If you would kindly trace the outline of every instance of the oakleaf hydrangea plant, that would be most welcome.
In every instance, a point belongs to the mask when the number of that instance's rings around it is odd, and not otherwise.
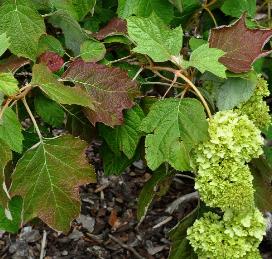
[[[0,6],[0,230],[16,234],[26,224],[35,224],[37,217],[55,231],[68,234],[75,219],[79,216],[81,209],[80,186],[96,182],[95,166],[91,165],[92,158],[86,150],[95,138],[101,140],[102,145],[98,151],[103,163],[104,176],[120,175],[137,160],[141,160],[151,176],[139,192],[137,216],[139,224],[143,222],[153,200],[167,194],[175,177],[183,177],[181,182],[192,188],[182,196],[178,198],[165,209],[170,214],[179,208],[180,202],[191,202],[191,212],[172,214],[170,220],[175,219],[180,222],[168,233],[172,243],[169,255],[169,259],[198,258],[261,258],[259,246],[265,236],[267,223],[263,213],[272,211],[272,151],[271,147],[272,131],[270,112],[272,73],[270,40],[272,36],[269,1],[248,1],[226,0],[112,0],[71,0],[67,1],[47,0],[2,0]]]

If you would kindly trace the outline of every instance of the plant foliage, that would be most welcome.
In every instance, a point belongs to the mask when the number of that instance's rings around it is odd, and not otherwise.
[[[272,36],[271,21],[265,19],[253,20],[258,12],[265,13],[269,8],[268,1],[261,5],[256,0],[192,0],[113,0],[64,0],[2,0],[0,6],[0,229],[16,234],[23,225],[38,217],[56,231],[68,233],[72,222],[80,213],[80,186],[96,182],[95,169],[87,160],[86,149],[95,137],[103,141],[100,151],[105,175],[120,175],[137,160],[143,160],[152,176],[139,193],[137,218],[142,222],[154,200],[167,192],[176,173],[193,180],[197,196],[197,206],[187,215],[183,215],[179,223],[170,233],[172,243],[169,258],[261,258],[258,247],[265,234],[265,219],[262,213],[271,210],[272,151],[271,147],[272,131],[269,106],[272,77],[270,40]]]

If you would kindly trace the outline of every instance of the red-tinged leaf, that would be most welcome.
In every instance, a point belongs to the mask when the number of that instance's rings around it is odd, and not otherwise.
[[[52,72],[56,72],[61,68],[64,63],[64,61],[62,57],[57,54],[53,52],[44,52],[39,58],[39,62],[45,64]]]
[[[13,55],[5,59],[1,60],[0,65],[0,72],[3,73],[11,72],[14,73],[19,69],[24,66],[28,64],[30,64],[30,60],[22,57],[18,57]]]
[[[235,73],[248,72],[251,68],[251,64],[257,59],[264,56],[268,55],[272,51],[264,51],[262,50],[265,44],[272,36],[272,29],[251,29],[247,28],[245,23],[246,15],[244,14],[240,19],[233,24],[229,26],[223,26],[218,28],[212,29],[211,34],[209,40],[209,44],[211,48],[217,48],[222,50],[227,53],[218,60],[227,67],[231,71]]]
[[[85,109],[85,113],[88,119],[95,125],[96,122],[101,122],[112,127],[116,125],[121,125],[123,122],[123,110],[131,108],[133,105],[133,99],[138,93],[138,88],[136,82],[131,80],[128,76],[127,73],[119,68],[113,67],[108,67],[104,65],[89,62],[88,64],[81,60],[74,61],[63,75],[63,80],[72,82],[77,86],[85,88],[92,98],[96,101],[94,104],[94,110]]]
[[[97,33],[96,32],[95,36],[98,40],[102,40],[107,37],[110,36],[118,34],[126,34],[127,32],[127,25],[126,21],[119,18],[113,18],[110,22]]]
[[[22,221],[26,222],[37,216],[54,229],[67,233],[70,229],[71,221],[79,216],[80,212],[80,205],[79,186],[95,182],[96,178],[94,170],[87,161],[85,151],[88,145],[86,142],[68,135],[64,135],[57,138],[43,140],[31,148],[24,154],[18,162],[12,177],[12,185],[10,191],[11,196],[18,195],[22,196],[24,201],[23,206]]]

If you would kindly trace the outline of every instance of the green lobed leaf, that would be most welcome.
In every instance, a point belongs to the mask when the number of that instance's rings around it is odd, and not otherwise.
[[[84,41],[82,45],[80,47],[80,55],[84,61],[92,62],[96,62],[104,58],[104,57],[106,53],[106,49],[103,43],[89,40],[90,41]]]
[[[128,0],[130,1],[124,0],[118,0],[118,11],[117,9],[118,16],[124,19],[128,18],[129,17],[135,13],[136,13],[138,7],[139,1],[140,0]]]
[[[157,169],[163,162],[167,162],[176,169],[182,171],[191,169],[190,164],[190,157],[189,153],[193,145],[205,140],[208,139],[208,125],[203,107],[198,100],[189,98],[178,100],[180,99],[169,98],[155,103],[153,104],[149,113],[142,123],[140,129],[149,134],[146,137],[145,145],[146,149],[146,158],[148,166],[153,170]]]
[[[10,40],[10,44],[9,48],[12,53],[18,56],[28,57],[34,61],[36,58],[38,46],[38,42],[41,35],[45,33],[45,25],[42,17],[33,7],[30,1],[26,0],[5,0],[0,9],[0,34],[5,33]]]
[[[131,45],[131,41],[126,37],[121,35],[115,35],[113,36],[108,36],[108,37],[104,39],[104,43],[118,43],[127,45]]]
[[[74,104],[92,108],[93,104],[91,97],[82,89],[77,87],[72,87],[66,86],[59,82],[56,78],[47,67],[43,64],[37,64],[33,66],[33,71],[32,84],[37,86],[51,99],[58,103],[71,105]]]
[[[65,39],[65,44],[67,48],[73,51],[74,55],[79,55],[80,53],[80,46],[84,41],[88,39],[88,37],[79,24],[75,19],[66,12],[62,10],[59,10],[51,15],[48,20],[48,22],[52,24],[54,26],[61,29],[64,35]]]
[[[119,175],[123,173],[129,165],[130,166],[136,159],[137,161],[138,155],[136,151],[135,157],[131,158],[133,159],[128,159],[126,155],[125,155],[121,152],[117,153],[113,153],[109,146],[108,145],[104,143],[100,149],[100,154],[102,158],[103,162],[103,166],[104,172],[106,176],[113,175]]]
[[[8,38],[6,33],[2,33],[0,36],[0,56],[4,54],[5,51],[9,48],[10,44],[9,38]]]
[[[133,108],[126,111],[124,117],[124,124],[113,128],[108,127],[103,124],[99,125],[99,131],[100,135],[104,138],[108,145],[115,154],[119,154],[121,150],[129,159],[132,159],[134,155],[141,137],[143,133],[138,129],[141,123],[145,116],[140,106],[136,105]]]
[[[219,110],[227,110],[236,107],[243,102],[246,102],[251,97],[254,92],[257,82],[257,78],[255,74],[250,74],[248,78],[241,78],[237,77],[229,78],[218,88],[216,99],[216,103]]]
[[[17,93],[18,93],[19,89],[18,85],[18,81],[16,80],[11,72],[7,73],[0,73],[0,91],[6,95],[9,96],[11,96]]]
[[[129,17],[134,14],[139,17],[147,17],[151,15],[153,13],[155,14],[166,23],[168,24],[172,20],[174,16],[174,12],[173,7],[168,1],[162,0],[118,0],[118,8],[117,12],[119,17],[125,19]]]
[[[148,4],[147,1],[143,0],[140,0],[141,4],[140,6],[138,5],[139,14],[138,15],[147,17],[154,13],[162,20],[167,24],[169,24],[173,18],[174,16],[174,11],[173,7],[170,3],[169,1],[161,0],[149,0],[150,4],[150,12],[148,13],[146,13],[148,8],[147,9]]]
[[[197,68],[202,74],[206,71],[208,71],[214,74],[219,77],[226,78],[226,67],[218,61],[220,57],[222,57],[225,53],[225,52],[219,49],[213,48],[209,48],[209,44],[208,43],[202,45],[193,51],[190,57],[190,61],[183,61],[182,64],[185,68],[187,68],[191,66]]]
[[[67,113],[66,114],[67,117],[65,123],[65,129],[67,129],[72,135],[76,137],[80,137],[81,139],[85,140],[90,143],[94,138],[96,134],[95,131],[96,129],[93,127],[84,114],[82,110],[82,107],[73,105],[75,106],[65,107],[63,107]]]
[[[170,0],[177,8],[179,12],[180,13],[175,13],[175,21],[174,19],[175,24],[180,24],[186,26],[186,25],[196,12],[202,8],[202,1],[200,0]],[[180,8],[181,6],[182,4],[182,9]]]
[[[193,51],[200,47],[202,45],[207,43],[207,41],[203,39],[199,38],[192,37],[192,39],[191,37],[189,41],[189,45],[191,49],[192,51],[193,49]]]
[[[128,167],[133,163],[132,159],[128,159],[122,152],[116,153],[112,152],[110,148],[107,144],[103,144],[100,149],[99,152],[102,158],[104,174],[107,176],[112,175],[119,175],[123,173],[126,169]]]
[[[169,2],[173,4],[178,10],[181,14],[183,10],[183,0],[169,0]]]
[[[256,205],[260,211],[261,210],[264,214],[266,212],[270,212],[272,208],[272,189],[271,185],[272,177],[272,167],[268,163],[263,157],[259,157],[258,159],[255,159],[251,161],[250,165],[251,171],[253,175],[253,184],[255,192],[255,201]]]
[[[52,10],[53,8],[51,1],[52,0],[31,0],[31,1],[36,9],[38,10],[47,11],[47,12],[54,11]]]
[[[225,0],[222,6],[221,5],[221,10],[226,14],[235,17],[240,17],[245,11],[250,17],[254,18],[256,13],[256,0],[238,0],[240,1],[234,0]]]
[[[169,259],[196,259],[198,258],[193,249],[189,243],[189,240],[186,239],[187,233],[187,229],[191,226],[192,226],[194,222],[198,216],[199,210],[199,205],[200,207],[199,203],[198,206],[190,213],[183,218],[169,233],[172,243],[169,256]]]
[[[152,176],[144,185],[139,195],[138,201],[137,214],[137,218],[139,222],[141,222],[145,216],[150,205],[152,201],[157,193],[157,188],[160,182],[162,182],[168,175],[166,171],[167,170],[160,170],[153,172]]]
[[[47,139],[30,148],[19,161],[12,176],[12,186],[10,191],[12,195],[20,195],[24,198],[23,209],[23,223],[37,216],[54,229],[68,233],[70,229],[71,221],[79,215],[80,211],[80,207],[79,186],[85,184],[95,181],[95,173],[91,166],[86,159],[85,150],[87,147],[87,143],[69,135],[65,135],[60,137],[52,139]]]
[[[166,61],[171,60],[172,56],[178,56],[182,47],[183,35],[182,27],[178,27],[172,30],[165,25],[157,16],[153,14],[153,15],[148,18],[131,17],[127,19],[128,27],[128,33],[130,38],[135,42],[137,46],[132,50],[135,52],[148,55],[156,62],[162,62]]]
[[[40,117],[41,117],[43,121],[54,127],[59,127],[64,123],[65,113],[59,104],[49,99],[42,95],[37,95],[34,100],[35,110]]]
[[[22,147],[23,136],[21,131],[22,127],[18,119],[16,114],[11,108],[7,108],[4,112],[2,117],[0,120],[0,139],[4,141],[12,150],[17,152],[20,153],[22,152],[23,146]]]
[[[43,53],[47,51],[50,51],[56,53],[61,56],[63,56],[65,53],[65,51],[60,41],[56,38],[50,35],[42,35],[39,41],[38,50],[38,55]]]
[[[6,143],[1,140],[0,141],[0,182],[0,206],[6,207],[7,201],[8,201],[8,197],[5,189],[3,188],[6,188],[5,183],[5,169],[7,164],[12,158],[12,153],[9,147]],[[1,222],[0,224],[1,226]]]
[[[4,99],[4,95],[0,90],[0,103],[3,103]]]
[[[51,3],[58,9],[64,10],[65,11],[71,15],[74,18],[79,21],[83,19],[90,11],[91,13],[96,3],[96,0],[51,0]]]
[[[0,229],[1,231],[5,231],[16,234],[18,231],[21,226],[21,216],[22,212],[23,200],[20,196],[15,196],[9,201],[8,208],[8,212],[5,207],[0,206]]]

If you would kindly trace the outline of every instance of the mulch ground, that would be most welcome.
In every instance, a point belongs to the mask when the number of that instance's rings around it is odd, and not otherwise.
[[[151,176],[150,172],[146,169],[142,161],[136,162],[120,176],[112,176],[108,177],[103,174],[102,163],[97,152],[100,142],[94,142],[87,152],[91,162],[95,167],[97,174],[97,183],[88,185],[81,188],[81,195],[82,205],[81,214],[79,218],[73,222],[70,232],[66,235],[53,231],[40,221],[36,220],[24,226],[18,235],[11,235],[7,233],[0,233],[0,258],[10,258],[14,259],[31,258],[40,258],[42,250],[44,253],[44,258],[48,259],[53,258],[96,258],[103,259],[112,258],[116,259],[135,258],[146,258],[150,259],[157,258],[162,259],[167,258],[170,247],[170,242],[167,234],[177,223],[179,219],[183,217],[192,210],[195,205],[194,201],[181,204],[178,211],[171,215],[165,211],[167,206],[178,197],[193,191],[193,182],[189,179],[182,180],[177,179],[173,181],[167,194],[161,198],[154,199],[152,206],[143,222],[140,225],[136,218],[137,206],[137,199],[144,184]]]
[[[53,231],[44,224],[37,220],[23,227],[19,235],[11,235],[7,233],[0,233],[0,258],[25,259],[44,258],[48,259],[67,258],[74,258],[79,259],[83,258],[116,259],[138,259],[142,258],[153,259],[163,259],[168,257],[170,246],[168,232],[177,224],[178,220],[184,217],[196,206],[195,201],[191,201],[181,204],[176,212],[170,215],[166,210],[170,203],[183,195],[194,191],[191,179],[175,179],[164,197],[155,199],[144,221],[140,225],[136,218],[137,204],[137,199],[144,184],[151,176],[150,172],[146,169],[142,161],[136,162],[120,176],[113,176],[107,177],[103,174],[102,163],[97,152],[100,142],[94,142],[87,153],[91,163],[95,166],[98,180],[96,184],[91,184],[81,188],[82,209],[80,217],[73,222],[70,232],[66,235]],[[261,247],[263,258],[272,259],[271,248],[272,244],[269,238],[262,243]]]

